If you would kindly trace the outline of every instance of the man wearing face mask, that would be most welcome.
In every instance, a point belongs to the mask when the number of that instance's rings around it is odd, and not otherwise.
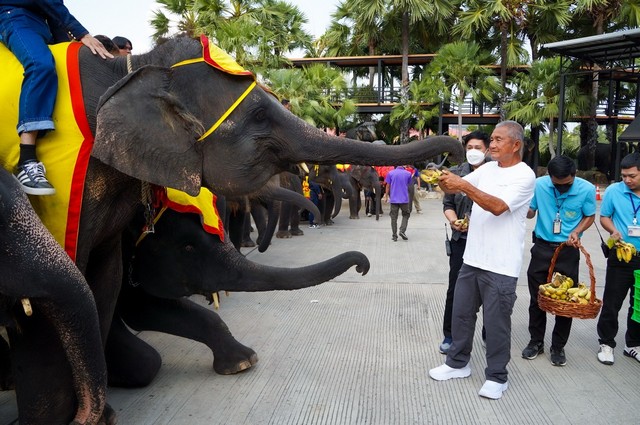
[[[450,243],[451,253],[449,259],[450,270],[449,275],[449,282],[446,297],[443,321],[443,332],[444,338],[439,347],[439,352],[446,355],[452,343],[451,327],[454,291],[459,271],[463,263],[463,256],[466,245],[468,228],[456,224],[456,220],[470,217],[473,201],[463,193],[446,194],[443,198],[443,212],[452,230]],[[480,131],[475,131],[463,136],[463,141],[466,151],[466,157],[467,161],[456,167],[452,167],[450,171],[460,176],[466,176],[485,163],[490,143],[489,135]],[[483,338],[485,333],[483,327]]]
[[[579,271],[580,253],[579,248],[581,235],[594,221],[596,211],[595,186],[583,179],[575,176],[576,166],[572,159],[562,154],[553,158],[548,165],[548,175],[537,178],[534,194],[527,217],[532,218],[539,212],[533,235],[534,244],[531,249],[531,258],[527,273],[530,296],[529,315],[529,324],[530,342],[522,352],[522,358],[532,360],[544,352],[544,338],[546,326],[546,312],[539,308],[537,300],[539,285],[547,283],[550,264],[557,247],[564,241],[567,245],[560,250],[555,266],[555,271],[571,278],[577,285]],[[555,366],[563,366],[567,363],[564,348],[570,334],[572,319],[568,317],[556,316],[552,336],[550,350],[550,361]]]

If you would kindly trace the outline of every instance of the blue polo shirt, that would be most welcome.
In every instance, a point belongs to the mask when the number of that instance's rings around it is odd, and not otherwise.
[[[631,243],[640,251],[640,237],[628,237],[628,226],[633,225],[634,214],[637,218],[639,226],[640,224],[640,197],[633,192],[621,181],[611,185],[605,190],[602,202],[600,208],[600,216],[611,218],[615,227],[621,233],[623,241]],[[633,212],[637,209],[637,213]]]
[[[535,227],[535,233],[537,237],[550,242],[559,243],[566,241],[571,233],[585,216],[591,216],[596,215],[595,186],[582,178],[576,177],[570,189],[564,194],[559,193],[551,181],[551,177],[547,175],[537,178],[533,198],[530,205],[530,209],[538,211],[538,216]],[[558,212],[561,222],[561,233],[553,234],[553,223]]]

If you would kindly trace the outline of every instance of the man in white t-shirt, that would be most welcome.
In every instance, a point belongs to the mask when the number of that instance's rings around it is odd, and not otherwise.
[[[486,329],[486,380],[479,392],[480,396],[498,400],[507,388],[507,365],[510,360],[511,334],[511,316],[516,297],[516,286],[523,259],[527,212],[534,192],[535,175],[531,168],[522,162],[524,132],[522,126],[514,121],[504,121],[497,125],[491,136],[490,153],[493,160],[463,178],[445,171],[440,178],[439,185],[447,193],[463,192],[473,201],[463,265],[459,273],[454,296],[452,324],[452,342],[444,364],[429,371],[430,377],[438,381],[471,376],[469,364],[477,315],[480,305],[483,305],[484,325]]]

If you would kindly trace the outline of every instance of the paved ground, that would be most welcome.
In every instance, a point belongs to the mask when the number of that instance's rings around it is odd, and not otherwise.
[[[218,376],[211,370],[212,355],[205,345],[154,332],[144,332],[139,335],[157,348],[163,356],[163,368],[151,387],[138,390],[110,389],[109,402],[119,413],[120,424],[358,424],[384,425],[393,424],[611,424],[638,423],[640,404],[640,362],[622,356],[622,348],[616,350],[616,364],[604,367],[595,359],[598,346],[595,320],[575,320],[567,349],[568,365],[554,368],[548,360],[549,327],[545,354],[532,361],[521,359],[520,352],[528,341],[526,272],[529,240],[513,316],[512,359],[509,365],[509,388],[502,399],[494,402],[476,395],[484,380],[485,358],[478,331],[471,364],[472,374],[468,379],[437,382],[428,378],[427,369],[440,365],[445,358],[438,351],[448,269],[444,246],[444,222],[439,199],[423,200],[424,214],[411,216],[406,241],[391,242],[388,214],[376,222],[374,218],[351,220],[341,214],[333,226],[304,230],[306,235],[287,240],[276,240],[266,253],[245,250],[250,259],[263,263],[290,267],[309,264],[348,250],[361,250],[373,263],[370,272],[364,277],[351,270],[334,280],[316,287],[292,292],[236,293],[222,300],[220,312],[237,339],[256,350],[260,359],[255,368],[234,376]],[[604,259],[600,253],[598,236],[594,227],[586,233],[583,243],[592,256],[600,298],[604,281]],[[1,393],[0,398],[0,425],[14,423],[16,416],[13,393]],[[626,321],[622,320],[617,342],[622,347]],[[582,276],[588,282],[584,262]]]

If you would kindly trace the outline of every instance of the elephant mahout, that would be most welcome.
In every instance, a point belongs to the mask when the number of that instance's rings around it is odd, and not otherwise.
[[[40,363],[34,361],[40,351],[51,353],[47,361],[57,362],[59,383],[69,386],[77,400],[66,423],[72,420],[74,424],[96,424],[101,417],[106,401],[106,370],[99,330],[98,317],[93,296],[82,274],[39,219],[17,181],[5,169],[0,169],[0,273],[2,277],[0,284],[0,326],[6,327],[10,346],[3,342],[2,373],[4,385],[11,376],[17,392],[20,423],[34,423],[25,418],[38,415],[57,399],[49,394],[41,398],[23,389],[38,386],[47,377]],[[24,312],[20,302],[29,299],[30,306]],[[54,335],[51,339],[42,337],[48,333]],[[50,345],[57,347],[52,352]]]
[[[211,302],[213,293],[220,291],[247,292],[300,289],[320,284],[336,277],[354,266],[359,273],[366,274],[371,265],[365,255],[356,251],[347,252],[313,265],[294,268],[264,266],[246,259],[234,246],[229,239],[204,230],[201,216],[195,213],[183,213],[170,208],[163,211],[155,226],[155,232],[140,239],[141,230],[145,223],[142,208],[123,235],[123,260],[126,271],[107,345],[106,354],[110,385],[137,387],[149,384],[161,365],[159,354],[145,342],[132,334],[122,323],[137,331],[148,330],[172,334],[205,343],[213,353],[213,369],[220,374],[232,374],[248,369],[258,361],[257,353],[236,340],[218,314],[211,309],[204,308],[186,297],[196,294],[203,295]]]
[[[199,40],[179,36],[144,54],[105,60],[95,56],[85,46],[78,49],[79,79],[88,129],[95,137],[90,152],[83,185],[75,254],[76,264],[83,273],[93,293],[100,322],[100,334],[104,345],[108,335],[122,280],[121,233],[133,218],[141,199],[147,199],[142,182],[174,188],[195,196],[203,186],[220,195],[237,196],[248,194],[262,186],[274,175],[298,163],[402,164],[450,152],[462,160],[462,146],[454,139],[444,135],[399,146],[379,146],[332,136],[311,126],[284,109],[274,96],[257,84],[252,75],[228,63],[204,37]],[[56,393],[55,403],[49,403],[40,411],[25,419],[24,423],[64,423],[72,420],[75,412],[76,397],[72,383],[66,380],[63,371],[51,359],[51,349],[31,353],[31,360],[42,364],[48,378],[25,390],[29,397],[45,399]],[[55,341],[55,334],[45,338]]]

